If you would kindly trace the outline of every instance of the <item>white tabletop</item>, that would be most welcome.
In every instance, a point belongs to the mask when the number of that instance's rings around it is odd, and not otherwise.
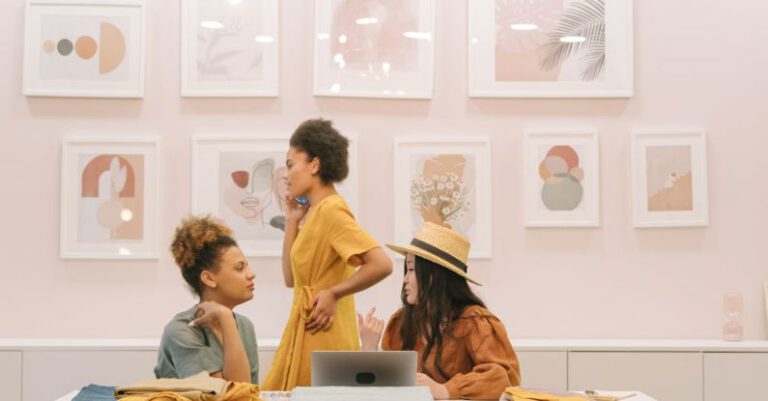
[[[658,401],[643,393],[635,391],[610,391],[598,390],[598,395],[607,395],[619,397],[631,394],[636,394],[632,397],[625,400],[627,401]],[[79,391],[78,389],[55,400],[56,401],[72,401]],[[278,392],[263,392],[265,396],[262,399],[271,401],[274,400],[286,401],[289,399],[281,398],[271,397],[272,394]],[[459,400],[448,400],[451,401],[461,401]]]
[[[657,401],[657,400],[643,393],[636,391],[624,391],[602,390],[597,390],[597,394],[602,396],[603,395],[608,396],[621,397],[626,396],[632,394],[636,394],[631,397],[626,399],[626,401]],[[584,392],[576,392],[582,394]]]

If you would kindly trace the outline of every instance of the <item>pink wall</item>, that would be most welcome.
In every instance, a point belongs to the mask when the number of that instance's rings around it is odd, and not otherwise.
[[[412,135],[487,135],[493,141],[493,217],[494,259],[472,263],[469,271],[487,284],[480,292],[516,338],[719,338],[722,321],[721,300],[725,291],[739,291],[745,296],[745,338],[762,340],[768,335],[761,285],[768,280],[768,264],[765,260],[768,184],[762,175],[768,171],[768,77],[767,26],[768,3],[753,0],[738,3],[689,0],[669,2],[637,0],[635,6],[636,95],[628,100],[486,100],[466,98],[466,0],[438,1],[435,94],[433,101],[408,101],[318,98],[312,97],[312,12],[307,0],[282,1],[281,97],[270,100],[180,99],[179,94],[179,2],[150,0],[146,97],[142,100],[50,99],[21,97],[23,18],[23,0],[0,2],[0,115],[2,139],[0,150],[0,225],[0,273],[2,277],[0,337],[158,337],[166,320],[192,302],[169,255],[147,262],[65,261],[58,259],[60,143],[66,134],[153,135],[161,136],[161,237],[165,249],[175,225],[190,208],[190,136],[197,132],[289,133],[302,120],[320,115],[334,120],[343,131],[356,132],[359,138],[360,220],[382,243],[393,237],[392,137]],[[600,132],[602,227],[595,229],[524,229],[522,206],[522,133],[526,127],[573,125],[594,127]],[[629,133],[631,128],[699,127],[708,131],[711,225],[701,229],[632,229]],[[240,311],[253,318],[259,337],[279,337],[292,293],[282,286],[277,259],[252,260],[257,273],[257,297]],[[361,310],[375,303],[387,315],[397,307],[400,272],[357,298]]]

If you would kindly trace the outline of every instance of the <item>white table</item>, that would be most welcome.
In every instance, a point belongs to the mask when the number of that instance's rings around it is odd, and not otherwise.
[[[599,395],[607,395],[612,396],[619,397],[635,393],[633,397],[626,399],[626,401],[657,401],[657,400],[643,393],[636,391],[621,391],[597,390]],[[576,392],[579,393],[584,393],[582,392]]]
[[[603,395],[621,396],[630,394],[635,393],[636,395],[626,400],[627,401],[657,401],[657,400],[643,393],[634,391],[608,391],[598,390],[598,394]],[[79,391],[80,390],[75,390],[55,400],[56,401],[72,401]],[[451,401],[462,401],[460,400],[448,400]]]

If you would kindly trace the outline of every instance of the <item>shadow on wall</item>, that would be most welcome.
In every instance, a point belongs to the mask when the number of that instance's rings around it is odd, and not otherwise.
[[[138,118],[142,113],[143,105],[143,99],[100,98],[58,98],[36,97],[26,97],[26,101],[30,114],[33,118],[42,117],[54,117],[64,119],[73,119],[90,118],[96,120],[112,120],[118,118]]]
[[[624,114],[630,103],[630,99],[549,99],[545,98],[537,99],[500,99],[468,98],[466,105],[466,112],[471,115],[484,114],[503,114],[511,117],[516,116],[528,117],[541,116],[555,116],[559,117],[570,116],[620,116]]]

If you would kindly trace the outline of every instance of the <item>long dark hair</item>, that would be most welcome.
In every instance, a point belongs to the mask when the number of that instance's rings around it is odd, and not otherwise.
[[[403,305],[403,324],[400,330],[400,334],[403,341],[403,350],[414,350],[418,339],[426,339],[426,344],[421,359],[421,363],[424,367],[428,356],[435,347],[436,355],[434,367],[443,377],[449,377],[440,365],[443,349],[443,335],[452,335],[454,324],[461,314],[467,307],[475,305],[485,307],[483,301],[473,293],[468,284],[466,279],[435,263],[416,255],[415,260],[415,272],[418,288],[418,303],[414,305],[408,305],[404,290],[401,294]],[[406,264],[404,273],[408,273]]]

